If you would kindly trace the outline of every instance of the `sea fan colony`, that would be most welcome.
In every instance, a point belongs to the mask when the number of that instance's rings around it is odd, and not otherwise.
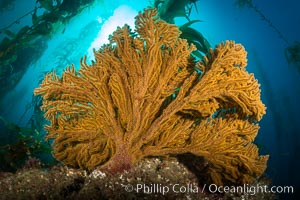
[[[162,156],[189,153],[204,157],[209,164],[208,173],[211,181],[219,185],[230,182],[235,184],[251,182],[265,171],[268,156],[259,156],[257,146],[252,143],[257,134],[259,127],[257,123],[265,113],[265,105],[261,102],[259,85],[253,74],[249,74],[245,67],[247,63],[246,52],[242,45],[227,41],[219,45],[200,61],[196,63],[190,53],[195,50],[194,45],[189,45],[185,39],[181,39],[178,27],[160,20],[155,9],[147,9],[136,17],[135,28],[135,33],[126,25],[122,28],[118,28],[111,36],[108,44],[101,47],[95,54],[96,60],[89,66],[83,58],[80,71],[75,71],[74,66],[67,68],[61,77],[53,72],[46,75],[39,88],[35,88],[35,95],[41,95],[43,99],[42,108],[45,112],[45,116],[51,123],[45,127],[48,133],[48,137],[53,139],[54,156],[65,164],[91,170],[98,166],[107,171],[115,172],[130,168],[138,161],[147,156]]]

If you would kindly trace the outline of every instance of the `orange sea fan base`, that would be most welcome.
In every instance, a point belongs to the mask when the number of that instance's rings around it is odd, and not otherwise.
[[[257,146],[252,143],[257,134],[259,127],[257,123],[265,113],[265,105],[261,102],[259,85],[253,74],[249,74],[245,68],[247,63],[246,52],[242,45],[230,41],[220,44],[206,56],[203,60],[196,63],[190,53],[195,50],[194,45],[189,45],[185,39],[181,39],[178,27],[160,20],[155,9],[147,9],[136,17],[134,34],[126,24],[123,28],[118,28],[109,39],[109,44],[105,45],[95,52],[96,61],[89,67],[83,59],[80,71],[75,71],[73,66],[67,68],[60,78],[54,73],[47,74],[40,87],[35,89],[35,95],[41,95],[43,99],[42,108],[45,112],[45,116],[51,123],[45,127],[48,133],[48,138],[54,139],[54,157],[65,164],[91,170],[98,166],[109,171],[114,172],[130,168],[138,161],[147,156],[162,156],[189,153],[199,156],[203,156],[209,163],[208,173],[211,181],[217,184],[230,183],[237,184],[251,182],[265,171],[268,156],[259,156]],[[201,75],[195,71],[202,71]]]

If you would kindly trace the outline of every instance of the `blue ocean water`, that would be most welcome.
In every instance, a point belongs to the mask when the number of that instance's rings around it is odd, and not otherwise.
[[[256,140],[262,154],[270,154],[266,173],[272,180],[274,185],[287,186],[291,185],[298,189],[300,188],[300,157],[297,152],[300,145],[300,133],[298,129],[300,122],[299,114],[300,90],[300,71],[299,66],[288,63],[285,54],[285,49],[296,41],[300,41],[300,16],[299,12],[300,2],[296,0],[258,1],[259,0],[248,1],[258,9],[247,6],[239,7],[234,3],[238,1],[230,0],[223,1],[215,0],[201,0],[196,3],[197,9],[192,9],[190,18],[203,20],[191,26],[203,34],[213,46],[225,40],[234,40],[238,43],[242,43],[248,52],[248,65],[247,70],[255,75],[261,85],[262,99],[267,107],[267,113],[260,123],[260,130]],[[127,23],[133,28],[134,16],[145,7],[150,6],[148,1],[121,0],[117,1],[99,1],[95,4],[74,17],[66,24],[57,25],[57,32],[48,38],[43,38],[44,49],[26,68],[24,74],[18,83],[1,95],[0,116],[21,127],[26,127],[34,111],[29,105],[32,101],[32,93],[45,73],[55,70],[59,73],[68,65],[74,64],[78,69],[80,58],[85,55],[92,59],[92,48],[97,48],[106,42],[109,34],[119,26]],[[6,27],[36,6],[36,0],[29,1],[15,0],[6,9],[1,9],[0,17],[1,41],[4,37],[2,26]],[[24,25],[31,25],[31,15],[23,18],[8,29],[17,33]],[[1,143],[9,142],[10,137],[1,123]],[[186,22],[186,18],[176,18],[175,23],[179,25]],[[16,70],[17,66],[12,66],[12,70]],[[3,6],[6,1],[0,1]],[[264,17],[259,13],[263,13]]]

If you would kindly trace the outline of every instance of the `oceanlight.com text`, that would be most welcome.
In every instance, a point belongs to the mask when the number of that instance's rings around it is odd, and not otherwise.
[[[251,195],[254,195],[258,193],[272,193],[276,194],[289,193],[294,193],[294,189],[293,186],[279,186],[259,185],[253,185],[245,184],[241,186],[218,186],[215,184],[211,184],[209,185],[204,185],[204,188],[208,187],[208,191],[212,193],[243,193]]]

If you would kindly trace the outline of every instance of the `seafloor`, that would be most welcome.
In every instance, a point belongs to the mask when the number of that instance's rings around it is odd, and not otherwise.
[[[232,200],[249,199],[257,200],[262,199],[266,200],[271,199],[276,199],[275,194],[265,193],[252,194],[242,193],[212,193],[205,189],[200,180],[175,158],[166,159],[150,158],[140,162],[132,170],[117,174],[112,175],[104,173],[99,170],[95,170],[90,173],[85,171],[71,168],[62,165],[58,165],[48,168],[36,167],[40,165],[34,165],[20,169],[16,173],[0,172],[0,199],[76,199],[84,200],[87,199],[120,199],[124,200],[129,199],[204,199],[208,200],[221,199],[228,199]],[[264,176],[252,185],[270,185],[271,181]]]

